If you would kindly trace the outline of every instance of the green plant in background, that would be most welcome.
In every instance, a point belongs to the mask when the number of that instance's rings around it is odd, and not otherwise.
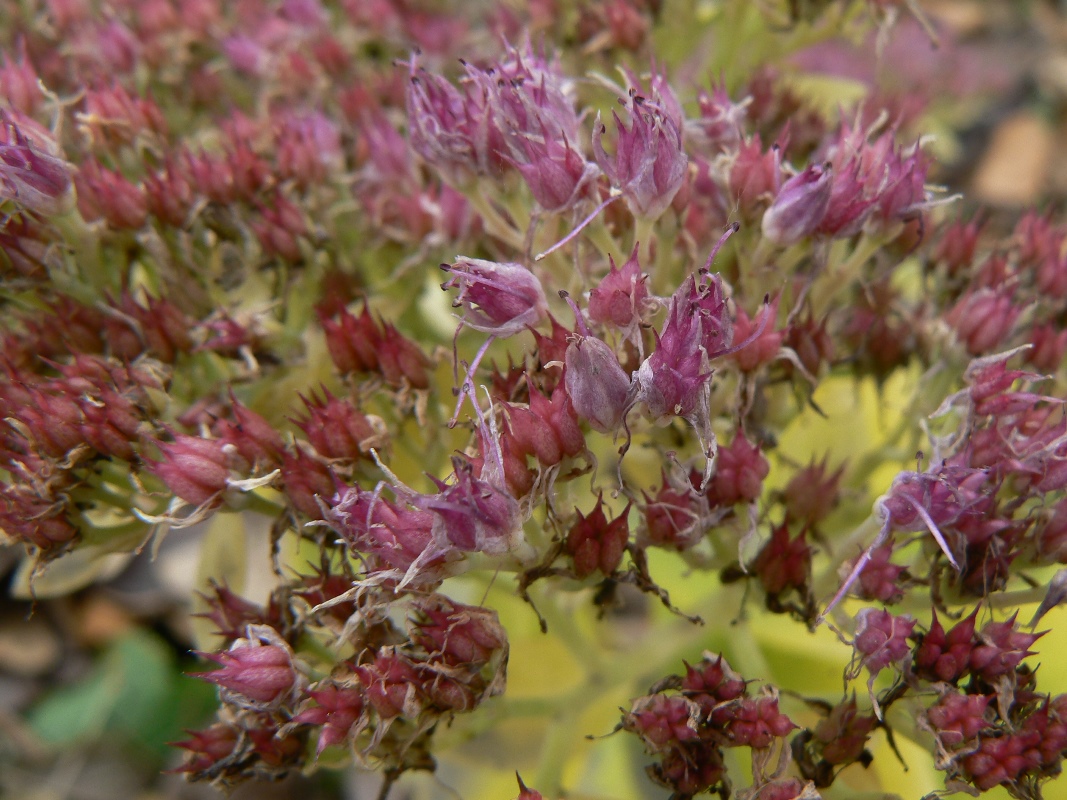
[[[193,638],[208,668],[185,682],[159,638],[140,630],[115,640],[92,674],[23,710],[32,731],[55,748],[118,733],[161,758],[159,736],[217,686],[217,719],[185,735],[179,773],[223,787],[356,763],[430,797],[453,784],[472,796],[500,796],[502,775],[521,767],[520,798],[645,796],[655,783],[679,799],[713,791],[753,799],[855,796],[856,792],[1002,791],[1032,799],[1059,773],[1067,746],[1067,675],[1030,657],[1052,649],[1065,582],[1056,565],[1067,561],[1067,428],[1062,409],[1067,227],[1032,211],[1007,228],[957,218],[921,136],[967,88],[924,70],[936,34],[918,9],[887,2],[526,4],[157,1],[105,5],[58,1],[4,4],[0,161],[3,333],[0,529],[24,554],[12,586],[42,601],[101,579],[109,555],[136,552],[204,524],[197,622],[170,635]],[[241,596],[246,524],[269,526],[275,586],[262,603]],[[888,65],[889,83],[824,76]],[[945,40],[943,57],[997,80]],[[406,776],[439,768],[438,784]]]

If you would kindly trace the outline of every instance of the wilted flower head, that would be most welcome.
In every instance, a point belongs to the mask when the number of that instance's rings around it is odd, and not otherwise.
[[[442,289],[456,288],[460,291],[453,305],[464,308],[465,312],[461,318],[462,322],[473,329],[500,337],[507,337],[534,326],[544,318],[548,310],[546,298],[540,281],[530,270],[517,263],[503,263],[459,257],[453,265],[441,265],[452,277],[442,285]]]

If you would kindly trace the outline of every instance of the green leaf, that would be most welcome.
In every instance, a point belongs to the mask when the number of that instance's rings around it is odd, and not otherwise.
[[[176,669],[165,644],[157,637],[144,631],[134,631],[115,642],[98,661],[89,676],[76,684],[51,693],[30,712],[28,721],[34,732],[45,742],[58,747],[95,739],[106,733],[122,732],[136,739],[142,730],[151,727],[153,716],[162,702],[166,700]]]

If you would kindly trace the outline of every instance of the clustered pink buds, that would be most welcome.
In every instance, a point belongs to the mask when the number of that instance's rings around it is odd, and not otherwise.
[[[614,519],[609,521],[603,510],[603,498],[601,494],[593,510],[587,516],[576,510],[577,519],[570,529],[565,542],[565,549],[573,559],[575,575],[579,578],[584,578],[599,569],[603,575],[610,576],[619,568],[629,537],[629,527],[627,519],[630,504]]]
[[[659,761],[647,770],[653,780],[685,796],[712,790],[724,776],[723,748],[748,747],[756,751],[765,751],[782,741],[797,726],[779,709],[777,692],[771,687],[758,696],[749,695],[746,684],[721,657],[707,653],[696,667],[688,665],[685,677],[671,676],[658,684],[669,687],[634,701],[630,711],[624,714],[620,727],[640,736],[648,752],[659,757]]]
[[[326,335],[327,348],[334,363],[341,372],[378,372],[389,385],[398,387],[406,384],[416,389],[425,389],[429,386],[428,359],[415,344],[405,337],[391,324],[374,319],[366,305],[360,315],[356,316],[345,310],[333,317],[320,313],[320,320]]]

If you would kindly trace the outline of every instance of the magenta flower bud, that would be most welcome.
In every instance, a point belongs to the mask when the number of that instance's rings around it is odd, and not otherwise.
[[[18,45],[19,55],[16,59],[5,53],[0,61],[0,94],[11,107],[27,115],[32,115],[43,98],[38,81],[40,80],[33,64],[29,61],[24,40],[20,39]]]
[[[531,138],[523,141],[526,163],[514,163],[538,204],[548,213],[560,213],[574,206],[599,173],[597,166],[589,162],[565,140],[561,142],[550,137],[546,131],[542,131],[541,136],[535,139]]]
[[[916,621],[908,615],[895,616],[886,611],[873,608],[863,608],[857,614],[857,627],[853,644],[861,665],[867,668],[872,678],[885,667],[902,662],[911,653],[911,647],[907,640],[912,634]]]
[[[634,216],[656,220],[668,207],[684,181],[689,160],[683,150],[681,132],[675,123],[663,109],[635,94],[630,99],[629,107],[631,126],[627,129],[617,113],[613,112],[618,138],[615,156],[610,158],[604,149],[601,141],[606,129],[598,116],[594,126],[592,144],[596,161],[613,186],[621,192]]]
[[[468,132],[470,125],[465,98],[452,84],[442,77],[418,68],[415,54],[410,58],[410,76],[407,94],[407,115],[409,140],[413,149],[429,164],[440,171],[453,183],[462,183],[467,176],[479,171],[474,142]]]
[[[105,168],[95,161],[81,164],[75,178],[78,194],[78,206],[83,216],[90,220],[102,218],[113,228],[119,230],[135,230],[143,226],[148,214],[148,208],[145,194],[142,188],[133,184],[119,173]]]
[[[926,713],[926,721],[942,745],[949,751],[957,751],[967,745],[968,749],[981,731],[994,727],[987,715],[990,703],[995,695],[966,695],[951,691],[945,693]]]
[[[699,740],[701,716],[699,705],[682,696],[657,693],[635,700],[630,712],[623,715],[622,727],[640,736],[649,752],[656,753],[666,751],[681,743]]]
[[[330,469],[318,459],[297,448],[296,455],[285,453],[281,467],[283,490],[290,503],[300,512],[312,520],[323,519],[323,504],[336,494],[336,485]]]
[[[218,723],[202,731],[187,731],[191,738],[173,744],[187,751],[185,760],[179,771],[193,775],[206,774],[231,757],[236,748],[241,731],[234,725]]]
[[[965,294],[943,317],[956,331],[957,337],[970,354],[978,356],[990,353],[1001,347],[1010,335],[1023,308],[1015,301],[1012,290],[977,289]]]
[[[859,715],[855,695],[832,707],[827,716],[819,721],[813,730],[812,745],[819,758],[830,766],[846,765],[858,761],[861,757],[870,734],[879,721],[874,713]]]
[[[416,597],[415,605],[422,617],[411,622],[412,637],[433,659],[455,667],[461,666],[479,668],[488,663],[507,646],[507,635],[497,616],[496,612],[482,607],[461,604],[439,594]]]
[[[742,139],[743,125],[747,115],[746,102],[736,103],[730,98],[725,86],[720,84],[713,87],[710,93],[702,88],[698,94],[699,118],[687,124],[687,133],[695,132],[700,143],[705,149],[713,153],[738,151]]]
[[[522,536],[521,524],[522,516],[518,503],[510,494],[488,481],[474,476],[471,463],[457,456],[453,460],[453,484],[435,480],[440,492],[435,495],[421,495],[414,499],[420,509],[431,512],[434,516],[433,530],[436,542],[445,543],[461,551],[500,554],[511,551]]]
[[[611,324],[620,328],[627,328],[639,322],[650,304],[648,288],[638,260],[638,251],[639,245],[635,245],[633,252],[621,268],[617,268],[613,260],[609,255],[610,271],[590,293],[588,308],[590,319],[601,324]]]
[[[565,542],[565,550],[573,559],[575,575],[581,580],[599,569],[604,576],[611,576],[619,566],[629,538],[629,528],[627,518],[630,508],[630,504],[613,520],[609,521],[603,511],[602,494],[596,505],[587,516],[576,509],[577,519],[570,529]]]
[[[772,204],[762,216],[762,233],[770,240],[780,245],[791,245],[815,232],[829,205],[832,186],[831,180],[832,172],[830,166],[812,165],[783,184]]]
[[[208,503],[219,504],[221,494],[228,486],[231,457],[224,449],[226,443],[222,440],[208,439],[182,434],[174,434],[174,441],[167,443],[159,442],[158,446],[162,453],[162,459],[150,464],[150,471],[160,478],[171,492],[187,502],[199,506]]]
[[[757,133],[752,139],[741,144],[729,172],[729,185],[730,193],[737,201],[746,213],[750,213],[762,202],[772,198],[780,182],[780,160],[777,146],[764,152],[760,137]]]
[[[235,71],[244,75],[259,78],[266,76],[269,70],[273,60],[271,52],[254,38],[246,35],[238,34],[226,38],[222,43],[222,49],[223,53]]]
[[[804,529],[794,538],[790,538],[788,525],[782,524],[774,528],[769,539],[749,566],[748,571],[758,577],[768,596],[775,597],[792,588],[803,593],[809,584],[811,568],[812,552],[806,541],[806,534]]]
[[[336,398],[328,390],[324,390],[324,397],[320,399],[313,394],[311,399],[301,396],[308,414],[304,420],[293,420],[304,432],[318,453],[328,459],[339,459],[352,460],[367,457],[370,447],[380,443],[381,436],[367,417],[348,401]]]
[[[390,646],[378,649],[374,662],[355,667],[355,672],[365,688],[365,697],[381,719],[391,719],[402,716],[408,719],[414,719],[424,707],[426,699],[419,690],[423,681],[415,663],[409,658]]]
[[[273,705],[283,702],[292,692],[298,682],[298,676],[293,665],[291,652],[280,644],[262,644],[258,640],[240,640],[228,651],[216,654],[200,653],[206,658],[220,665],[222,669],[194,675],[208,681],[253,703]]]
[[[762,492],[762,483],[769,473],[771,467],[757,445],[750,442],[742,433],[738,433],[729,446],[719,448],[714,476],[707,489],[707,496],[712,507],[719,506],[730,506],[742,502],[754,502]]]
[[[19,114],[0,109],[0,199],[10,199],[29,210],[44,216],[54,216],[63,214],[73,209],[75,197],[72,189],[71,166],[62,156],[60,149],[49,132],[32,120]]]
[[[319,111],[307,114],[287,114],[278,125],[275,137],[277,150],[276,155],[278,175],[292,179],[301,187],[324,182],[344,169],[344,156],[341,145],[340,132],[336,124]]]
[[[231,399],[233,420],[221,418],[215,423],[214,432],[217,437],[231,444],[250,469],[257,466],[273,468],[281,464],[286,451],[284,441],[279,433],[269,424],[265,418],[238,402],[231,391]]]
[[[574,409],[580,418],[587,420],[594,429],[604,433],[614,433],[621,425],[629,404],[631,381],[622,368],[614,352],[604,341],[590,335],[573,337],[565,353],[565,386]]]
[[[644,522],[638,544],[649,543],[655,546],[679,550],[684,550],[694,546],[706,532],[705,523],[712,518],[705,496],[697,491],[701,478],[699,473],[693,472],[685,476],[662,473],[662,485],[653,499],[643,492],[645,503],[643,510]]]
[[[460,291],[452,306],[465,309],[460,321],[475,330],[501,337],[511,336],[537,324],[547,315],[548,307],[544,291],[538,278],[526,268],[516,263],[503,263],[459,257],[453,265],[441,265],[452,277],[442,285],[442,289],[456,288]]]
[[[391,568],[405,571],[431,546],[434,517],[430,512],[409,508],[355,487],[344,492],[328,513],[328,521],[355,553],[376,558],[380,568]]]
[[[781,739],[798,727],[788,716],[779,710],[778,698],[775,694],[756,698],[744,698],[730,708],[730,717],[726,724],[724,732],[731,746],[744,746],[756,749],[771,747],[775,739]]]
[[[316,753],[321,754],[327,747],[345,742],[354,727],[359,728],[358,724],[363,717],[365,707],[363,687],[359,685],[348,687],[332,681],[319,683],[314,689],[309,689],[307,694],[317,705],[304,707],[302,711],[293,717],[292,722],[321,726]]]

